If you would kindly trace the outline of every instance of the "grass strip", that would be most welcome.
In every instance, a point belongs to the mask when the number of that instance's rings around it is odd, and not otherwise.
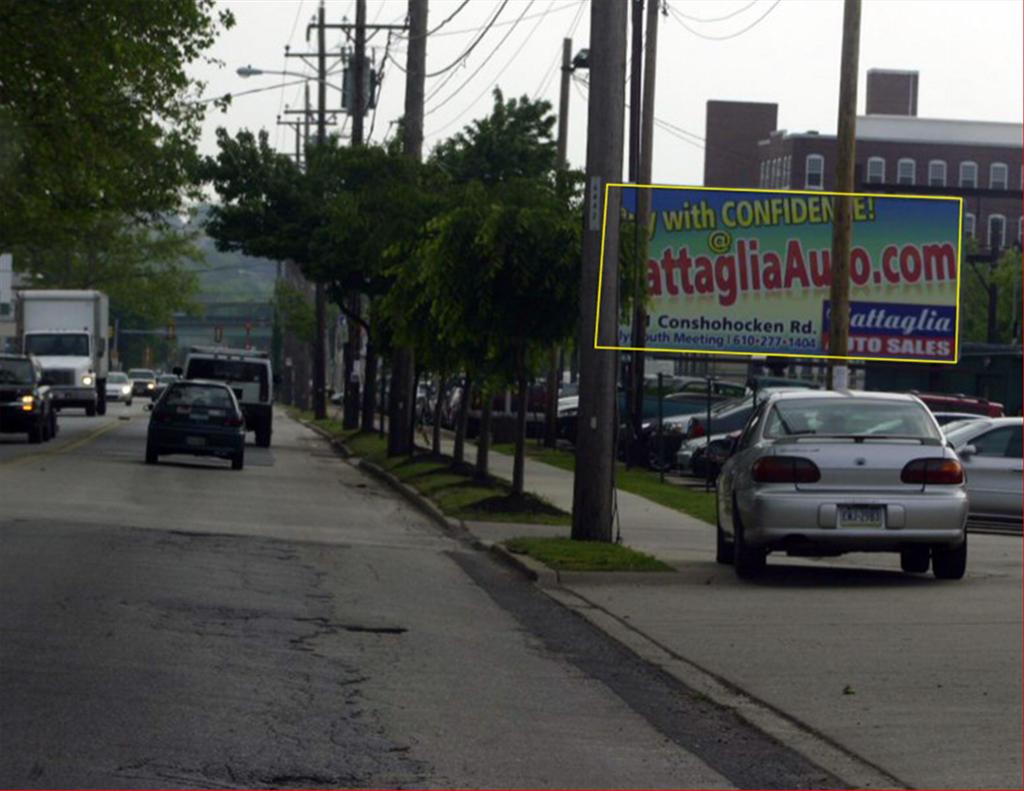
[[[446,515],[465,520],[511,522],[531,524],[566,525],[571,523],[570,515],[530,492],[514,496],[508,483],[493,477],[483,481],[474,478],[472,466],[464,465],[457,467],[450,457],[420,454],[410,457],[388,457],[387,452],[387,439],[377,433],[361,432],[357,429],[343,429],[340,422],[330,418],[318,421],[312,419],[312,413],[289,409],[292,417],[323,428],[333,437],[341,440],[350,452],[379,466],[432,500]]]
[[[591,541],[581,541],[564,538],[534,537],[524,537],[507,540],[504,545],[513,553],[528,555],[556,570],[573,571],[672,571],[671,567],[650,555],[636,551],[619,544]]]
[[[715,524],[715,493],[674,484],[662,483],[657,472],[635,467],[627,470],[624,464],[616,463],[616,481],[618,488],[711,524]],[[561,449],[553,449],[540,446],[533,442],[526,442],[526,455],[533,459],[570,472],[575,471],[575,457],[572,452]],[[493,446],[495,451],[510,455],[514,454],[514,444],[504,443]]]

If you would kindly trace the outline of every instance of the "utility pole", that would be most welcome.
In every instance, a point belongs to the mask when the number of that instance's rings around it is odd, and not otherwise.
[[[844,0],[844,6],[837,141],[836,191],[843,193],[852,193],[854,189],[854,178],[858,65],[861,0]],[[829,355],[847,356],[850,315],[849,292],[849,264],[852,230],[852,198],[846,195],[835,197],[831,262]],[[828,386],[832,389],[846,389],[848,385],[848,368],[845,361],[830,361]]]
[[[633,349],[629,356],[628,376],[623,382],[625,397],[627,425],[625,454],[627,467],[634,462],[634,450],[641,431],[643,403],[644,353],[635,350],[643,347],[646,332],[641,307],[642,269],[635,272],[630,296],[633,301],[630,345]],[[631,0],[631,43],[628,178],[631,183],[639,183],[640,160],[643,71],[643,16],[644,0]],[[634,190],[635,196],[633,222],[633,264],[639,263],[641,230],[639,224],[639,190]]]
[[[572,539],[611,541],[614,474],[614,442],[616,430],[616,392],[617,352],[593,348],[597,328],[601,328],[600,345],[616,345],[618,330],[618,306],[617,302],[619,194],[611,191],[608,206],[604,206],[605,184],[619,182],[622,174],[626,25],[627,5],[617,0],[594,0],[591,5],[591,26],[589,54],[590,80],[584,233],[582,239],[580,389],[574,485]],[[602,221],[605,210],[610,218],[603,245],[609,251],[601,279],[600,317],[594,313],[602,264]]]
[[[426,47],[428,6],[427,0],[408,0],[409,30],[406,66],[406,83],[403,128],[403,153],[418,163],[422,159]],[[413,449],[411,433],[414,399],[413,387],[414,373],[414,356],[411,348],[398,346],[394,351],[389,403],[388,456],[409,455]]]
[[[315,284],[315,331],[313,377],[313,410],[315,419],[326,419],[326,364],[325,333],[326,298],[324,284],[319,279]],[[318,45],[317,54],[318,88],[317,145],[322,149],[326,144],[326,76],[325,8],[323,0],[320,0],[317,19],[317,37]]]
[[[344,349],[343,380],[343,427],[347,429],[357,428],[360,418],[360,389],[355,367],[359,355],[361,338],[360,325],[354,318],[361,313],[361,295],[357,293],[346,294],[348,334]],[[366,38],[366,0],[356,0],[356,17],[354,33],[355,47],[352,61],[353,87],[351,94],[352,133],[350,143],[353,148],[364,144],[364,117],[366,102],[364,81]],[[372,430],[372,407],[371,403],[370,426],[362,426],[366,430]]]
[[[563,38],[557,141],[557,168],[560,173],[566,168],[570,78],[573,70],[572,63],[572,38]],[[559,364],[560,350],[556,344],[550,351],[547,385],[547,403],[546,407],[544,445],[550,448],[557,447],[557,406],[561,369]]]

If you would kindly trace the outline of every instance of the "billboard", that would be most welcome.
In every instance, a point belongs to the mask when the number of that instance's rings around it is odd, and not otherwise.
[[[834,198],[840,193],[609,184],[605,190],[621,190],[620,249],[629,249],[633,238],[646,234],[649,251],[640,277],[648,318],[644,351],[771,355],[834,358],[828,348]],[[850,327],[847,359],[866,359],[956,363],[957,353],[958,297],[962,199],[954,197],[921,197],[851,194],[853,221],[850,266]],[[638,229],[633,222],[638,190],[650,190],[652,209],[647,229]],[[610,337],[608,328],[597,327],[596,348],[632,350],[629,323],[619,325],[617,345],[598,345],[598,337]],[[602,242],[602,278],[608,252]]]

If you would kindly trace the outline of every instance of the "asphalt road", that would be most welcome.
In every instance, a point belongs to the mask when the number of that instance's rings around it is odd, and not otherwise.
[[[559,607],[490,557],[456,542],[332,453],[319,438],[295,423],[279,418],[272,449],[247,448],[247,469],[236,473],[223,461],[170,457],[155,466],[142,464],[146,415],[138,404],[92,419],[65,412],[59,439],[41,446],[25,445],[19,436],[0,439],[0,786],[108,788],[329,787],[822,787],[836,782],[818,768],[645,665],[581,619]]]
[[[628,651],[485,555],[449,538],[386,490],[340,459],[314,434],[279,415],[272,449],[247,447],[246,469],[236,473],[223,461],[170,456],[154,467],[143,464],[146,414],[139,405],[113,407],[105,419],[62,413],[60,437],[44,445],[27,445],[21,436],[0,436],[0,787],[162,788],[275,787],[666,787],[825,788],[843,783]],[[929,787],[1006,785],[1019,774],[1020,602],[1004,603],[1008,584],[1020,581],[1018,540],[1015,560],[1001,544],[971,557],[972,584],[929,585],[897,574],[899,585],[836,584],[835,574],[777,570],[760,586],[708,584],[717,567],[697,562],[672,582],[627,577],[573,584],[595,606],[617,611],[656,640],[812,726],[848,749],[908,777],[930,777]],[[899,736],[923,710],[933,711],[907,744]],[[993,655],[972,655],[970,641],[1000,647]],[[992,606],[984,619],[971,616],[987,596]],[[990,694],[1008,702],[993,710]]]

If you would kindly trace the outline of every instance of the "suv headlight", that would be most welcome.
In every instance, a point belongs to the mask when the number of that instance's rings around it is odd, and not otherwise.
[[[34,407],[34,400],[35,402],[34,395],[28,394],[21,397],[21,409],[24,411],[32,411]]]
[[[124,395],[129,395],[131,392],[131,386],[129,385],[122,385],[121,388],[121,393]]]
[[[147,382],[147,389],[155,389],[156,385],[155,386],[155,382],[149,381],[151,382]]]
[[[87,373],[82,375],[81,381],[82,386],[92,386],[94,382],[94,379],[91,373]]]

